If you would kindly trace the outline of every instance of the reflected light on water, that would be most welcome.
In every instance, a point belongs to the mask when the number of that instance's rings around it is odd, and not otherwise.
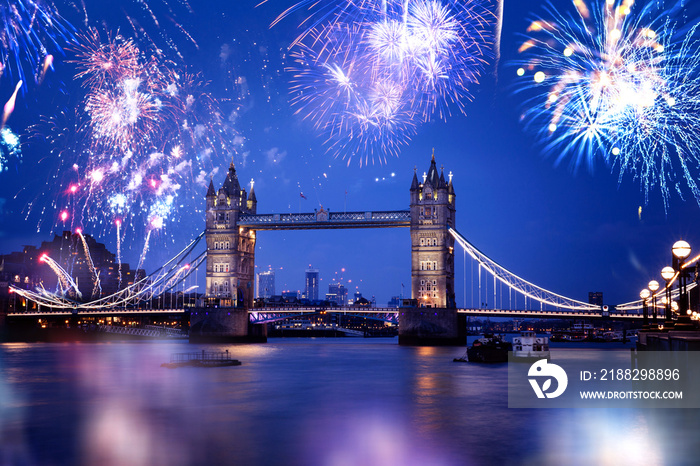
[[[329,431],[320,439],[320,444],[324,445],[321,462],[318,458],[308,458],[312,463],[330,466],[378,466],[431,465],[439,466],[456,464],[454,460],[450,461],[444,457],[444,452],[432,445],[422,441],[409,431],[410,426],[400,414],[392,409],[378,409],[371,412],[359,413],[351,418],[334,422],[336,428]]]
[[[698,422],[694,410],[507,409],[507,365],[456,364],[451,358],[464,352],[462,348],[400,348],[393,339],[284,339],[260,345],[190,345],[186,343],[54,344],[23,346],[0,345],[0,465],[97,465],[101,466],[257,464],[319,466],[519,464],[558,465],[694,464],[684,459],[697,457]],[[227,350],[244,365],[217,369],[193,368],[168,369],[160,366],[175,352],[200,352],[204,347],[209,351]],[[563,360],[569,355],[557,353]]]
[[[545,464],[576,464],[612,466],[627,464],[646,465],[671,464],[664,460],[661,449],[663,433],[658,430],[660,426],[649,426],[648,411],[624,410],[583,409],[573,410],[565,415],[560,411],[556,417],[557,422],[552,424],[557,433],[545,437],[542,449],[546,453],[542,459]]]

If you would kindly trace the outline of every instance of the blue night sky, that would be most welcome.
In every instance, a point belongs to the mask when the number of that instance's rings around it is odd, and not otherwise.
[[[530,19],[544,12],[541,0],[505,1],[499,60],[491,59],[478,84],[470,87],[474,100],[464,105],[466,115],[454,107],[446,121],[435,118],[418,127],[417,133],[396,157],[362,167],[354,160],[349,164],[327,152],[323,136],[290,105],[289,45],[296,37],[305,13],[294,14],[270,28],[275,17],[292,4],[292,0],[271,0],[256,8],[257,0],[192,2],[190,13],[179,3],[150,5],[163,27],[158,31],[136,1],[117,0],[107,11],[101,2],[86,0],[89,24],[128,36],[133,33],[126,16],[139,20],[156,43],[177,42],[181,58],[171,49],[164,49],[174,63],[211,81],[209,92],[229,110],[237,109],[230,122],[239,137],[229,139],[229,151],[213,156],[210,164],[222,167],[212,178],[218,189],[233,157],[242,186],[254,179],[259,213],[308,212],[321,206],[332,211],[407,210],[414,166],[420,175],[428,169],[433,150],[438,165],[453,173],[457,200],[457,230],[481,251],[517,275],[544,288],[586,302],[589,291],[603,291],[607,305],[636,300],[640,290],[670,262],[670,246],[681,237],[700,250],[699,207],[688,191],[684,201],[672,190],[667,211],[657,186],[650,191],[648,205],[637,181],[627,174],[618,184],[618,175],[599,156],[592,167],[571,168],[568,158],[556,165],[556,156],[546,155],[534,131],[520,123],[525,98],[514,92],[517,51]],[[77,72],[70,52],[57,57],[42,86],[32,85],[18,95],[17,108],[8,123],[23,141],[21,161],[10,159],[8,170],[0,173],[0,253],[9,253],[26,244],[38,245],[64,229],[57,218],[67,201],[64,193],[71,181],[61,168],[55,146],[45,137],[47,119],[79,108],[80,84],[72,79]],[[310,265],[320,270],[322,294],[335,277],[367,297],[376,296],[379,305],[410,287],[410,241],[408,229],[259,232],[256,255],[257,270],[276,269],[277,291],[303,288],[304,270]],[[204,228],[203,207],[206,188],[193,182],[181,191],[183,205],[153,235],[145,266],[148,272],[179,250]],[[467,265],[466,304],[462,252],[456,250],[456,303],[469,306],[480,301],[472,296],[471,261]],[[98,221],[83,218],[83,228],[115,251],[115,232]],[[143,246],[144,228],[136,224],[124,259],[135,265]],[[80,31],[84,31],[83,13],[59,2],[55,6]],[[6,74],[0,82],[0,100],[9,98],[17,81]],[[197,48],[172,23],[176,21],[193,37]],[[572,9],[571,1],[554,1],[555,8]]]

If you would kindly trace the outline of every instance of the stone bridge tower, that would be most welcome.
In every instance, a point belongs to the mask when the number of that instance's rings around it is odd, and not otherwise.
[[[207,247],[206,282],[205,303],[207,307],[238,307],[249,309],[253,307],[254,281],[254,273],[255,231],[238,227],[239,214],[255,214],[257,206],[256,197],[252,185],[250,195],[240,186],[233,161],[223,185],[217,192],[211,180],[206,197],[206,223],[205,236]]]
[[[438,174],[434,154],[428,172],[423,174],[423,182],[419,182],[415,170],[410,190],[410,203],[411,219],[410,230],[412,246],[412,297],[419,307],[456,308],[454,281],[454,239],[447,229],[455,226],[455,194],[452,182],[452,175],[446,182],[442,167]]]

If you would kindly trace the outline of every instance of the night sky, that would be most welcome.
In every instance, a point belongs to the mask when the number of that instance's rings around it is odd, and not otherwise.
[[[474,101],[465,105],[466,116],[454,107],[446,122],[435,118],[422,126],[398,156],[362,167],[354,160],[349,164],[327,152],[322,136],[290,106],[289,48],[306,13],[293,14],[270,29],[269,24],[293,1],[271,0],[256,9],[257,0],[192,2],[190,13],[180,3],[151,5],[162,26],[159,31],[135,2],[120,0],[108,8],[86,0],[89,24],[128,36],[133,33],[126,16],[139,20],[158,44],[174,41],[182,57],[165,48],[172,60],[210,81],[209,91],[229,109],[237,108],[233,125],[239,137],[230,141],[230,154],[219,154],[213,163],[222,167],[213,179],[218,189],[231,159],[235,162],[241,183],[249,190],[249,179],[254,179],[259,213],[309,212],[321,206],[330,211],[407,210],[414,166],[420,175],[428,169],[433,149],[438,166],[453,174],[457,200],[457,230],[485,254],[522,278],[567,297],[587,301],[589,291],[602,291],[608,305],[635,300],[651,278],[661,281],[660,269],[670,263],[672,243],[685,238],[693,248],[700,248],[699,207],[692,195],[671,194],[667,211],[658,189],[652,189],[647,205],[638,181],[627,175],[618,184],[618,174],[599,157],[591,170],[585,165],[574,170],[567,160],[557,165],[553,154],[546,155],[536,134],[520,122],[525,99],[514,92],[517,51],[530,19],[544,11],[542,1],[526,0],[505,2],[499,60],[492,59],[477,85],[470,86]],[[63,58],[58,54],[42,86],[31,85],[18,96],[17,108],[8,123],[23,141],[21,162],[11,158],[8,171],[0,173],[0,254],[18,250],[25,244],[39,245],[64,229],[56,219],[66,200],[63,194],[69,183],[47,141],[30,129],[69,108],[81,86],[71,78],[77,73],[69,50]],[[410,241],[408,229],[259,232],[256,255],[257,271],[275,269],[278,291],[303,289],[304,271],[309,265],[320,270],[322,294],[334,278],[383,304],[403,290],[410,293]],[[176,252],[202,230],[205,187],[193,184],[186,189],[193,198],[154,234],[144,268],[150,271]],[[456,251],[456,292],[458,306],[478,304],[480,298],[472,295],[471,262],[467,263],[466,304],[462,252]],[[115,235],[111,229],[84,221],[84,229],[115,251]],[[58,2],[55,6],[80,31],[84,31],[84,15],[72,6]],[[124,253],[127,262],[136,264],[143,245],[143,229]],[[6,74],[0,81],[0,99],[9,98],[17,82]],[[198,48],[173,25],[175,20],[192,36]],[[555,8],[571,9],[570,1],[554,1]]]

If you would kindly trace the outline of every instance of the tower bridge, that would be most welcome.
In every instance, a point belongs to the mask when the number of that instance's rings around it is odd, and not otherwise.
[[[173,290],[181,290],[182,295],[198,286],[197,272],[205,270],[206,288],[196,307],[190,309],[191,341],[264,339],[264,323],[297,313],[320,312],[313,309],[262,309],[253,307],[254,289],[255,249],[259,233],[278,230],[386,228],[408,228],[411,240],[411,307],[396,309],[326,309],[327,312],[351,312],[359,315],[382,314],[382,319],[399,321],[400,342],[412,344],[465,344],[466,316],[537,317],[637,319],[641,314],[642,301],[627,303],[617,311],[603,312],[602,307],[566,297],[544,289],[512,273],[481,252],[456,230],[456,196],[451,173],[446,177],[443,169],[438,169],[433,155],[427,171],[420,177],[414,172],[409,191],[409,210],[336,212],[322,208],[306,213],[258,213],[257,197],[252,185],[249,193],[240,185],[235,166],[231,163],[222,186],[217,191],[212,180],[206,194],[205,231],[173,259],[127,289],[89,303],[78,303],[65,296],[50,293],[43,289],[33,291],[12,287],[14,293],[38,304],[38,315],[81,315],[185,313],[185,309],[145,309],[144,303],[169,293],[171,304]],[[479,279],[482,270],[493,277],[494,302],[491,309],[457,309],[455,297],[455,244],[479,266]],[[518,296],[524,304],[519,310],[497,309],[495,298],[497,285],[517,296],[515,309],[519,309]],[[202,239],[207,249],[198,255],[194,250]],[[26,309],[15,314],[27,316],[32,314]],[[187,287],[185,281],[189,277],[195,285]],[[529,308],[533,303],[539,305],[539,311]]]
[[[547,304],[578,311],[599,312],[601,308],[550,293],[520,279],[484,256],[456,231],[456,196],[451,173],[446,178],[443,169],[438,170],[434,155],[420,181],[415,169],[409,191],[409,210],[387,211],[333,212],[323,208],[307,213],[258,213],[257,197],[252,185],[249,193],[240,185],[235,167],[232,162],[223,185],[217,190],[211,180],[206,196],[206,219],[205,238],[207,247],[205,305],[193,311],[191,317],[191,336],[194,340],[216,338],[246,338],[253,330],[252,324],[282,319],[286,312],[278,309],[253,310],[255,253],[258,231],[286,230],[407,227],[411,231],[411,297],[414,307],[392,312],[399,322],[400,343],[416,344],[466,344],[466,316],[470,311],[457,311],[454,286],[455,264],[454,257],[455,241],[498,280],[516,287],[516,291]],[[433,312],[423,312],[427,308],[433,308]]]

